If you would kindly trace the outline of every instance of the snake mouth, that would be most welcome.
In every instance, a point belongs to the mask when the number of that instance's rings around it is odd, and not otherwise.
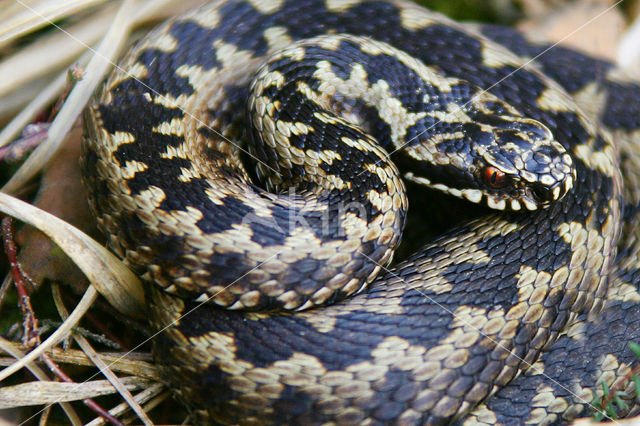
[[[520,191],[515,191],[515,194],[495,193],[483,193],[483,202],[490,208],[494,210],[501,210],[520,211],[524,210],[533,211],[537,210],[542,207],[546,207],[547,204],[540,202],[536,196],[533,196]]]
[[[469,201],[474,204],[482,204],[494,210],[501,210],[520,211],[524,209],[531,211],[536,210],[542,206],[546,206],[546,204],[540,202],[537,196],[530,194],[527,185],[517,189],[511,188],[511,192],[499,191],[487,191],[486,189],[470,188],[454,188],[441,183],[435,183],[425,177],[416,175],[411,172],[408,172],[403,176],[408,180],[427,187],[435,189],[447,194]]]
[[[471,188],[454,187],[442,182],[436,182],[425,176],[408,172],[403,175],[405,179],[459,198],[465,199],[475,204],[483,204],[493,210],[528,211],[534,211],[547,207],[563,198],[573,185],[573,176],[570,174],[550,185],[546,185],[538,181],[531,182],[512,176],[504,178],[509,183],[500,188],[490,187],[478,180],[479,187]]]

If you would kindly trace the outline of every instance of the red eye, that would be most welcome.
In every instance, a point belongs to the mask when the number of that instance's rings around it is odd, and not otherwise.
[[[507,185],[507,180],[506,176],[503,172],[492,166],[489,166],[484,169],[483,173],[483,177],[486,184],[493,188],[501,188]]]

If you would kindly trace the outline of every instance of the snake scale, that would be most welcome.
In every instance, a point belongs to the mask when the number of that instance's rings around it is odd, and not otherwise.
[[[547,48],[503,27],[461,25],[408,2],[341,0],[221,0],[171,20],[142,39],[125,58],[84,115],[85,134],[83,168],[93,208],[111,247],[149,282],[150,321],[157,332],[153,353],[173,391],[200,422],[232,424],[332,424],[550,423],[589,414],[590,388],[624,374],[633,360],[625,344],[640,337],[636,228],[640,166],[636,167],[639,85],[618,75],[612,65],[559,46],[528,62]],[[459,224],[393,267],[387,266],[403,231],[408,203],[403,178],[491,208],[493,212]],[[639,407],[632,400],[626,415]]]

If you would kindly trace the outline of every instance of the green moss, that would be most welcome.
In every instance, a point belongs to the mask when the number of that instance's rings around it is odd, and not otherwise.
[[[468,21],[475,21],[497,23],[510,24],[521,17],[521,12],[514,2],[508,1],[465,0],[416,0],[416,3],[444,14],[455,20]]]

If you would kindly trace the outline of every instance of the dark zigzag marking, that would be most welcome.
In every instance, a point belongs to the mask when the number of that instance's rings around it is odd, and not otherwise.
[[[372,64],[367,70],[367,80],[370,88],[382,80],[388,83],[390,96],[399,100],[408,113],[439,111],[446,111],[452,106],[463,109],[473,118],[476,112],[469,99],[479,90],[463,81],[458,84],[451,84],[451,90],[442,92],[434,85],[422,80],[419,75],[399,61],[396,57],[385,54],[375,55],[363,52],[359,44],[351,40],[343,40],[335,51],[324,49],[318,46],[305,46],[305,62],[314,63],[319,60],[327,60],[332,64],[331,70],[344,80],[348,79],[355,64]],[[442,122],[435,117],[428,116],[418,120],[409,130],[404,140],[411,146],[418,145],[420,141],[442,133],[451,133],[464,130],[465,125]],[[281,69],[282,74],[292,79],[301,78],[310,81],[310,87],[317,91],[323,82],[311,76],[315,70],[313,66],[301,66],[286,59],[272,62],[271,68]],[[361,118],[372,120],[364,126],[371,128],[381,127],[378,123],[387,124],[375,115]],[[344,99],[338,98],[337,104],[345,103],[344,109],[348,109],[348,105],[357,102],[363,103],[361,99]],[[392,150],[391,141],[376,134],[383,148]],[[425,97],[429,100],[425,104]]]
[[[138,95],[134,94],[129,90],[125,91],[118,89],[113,96],[113,103],[107,106],[101,104],[98,108],[100,116],[103,121],[103,126],[106,131],[113,134],[118,131],[130,133],[137,137],[143,138],[144,143],[136,144],[124,144],[117,148],[126,152],[125,157],[131,158],[134,154],[129,146],[151,144],[156,150],[160,147],[177,146],[184,140],[174,135],[167,135],[152,133],[152,129],[163,122],[167,122],[174,118],[179,118],[183,116],[183,112],[179,109],[170,109],[155,105],[149,109],[147,102],[143,98],[142,94]],[[148,150],[149,146],[141,146],[138,150]],[[140,83],[136,82],[131,85],[141,87]]]
[[[397,57],[382,53],[377,55],[363,52],[360,44],[351,40],[342,40],[336,50],[327,50],[315,45],[305,47],[305,61],[309,60],[310,63],[321,60],[329,60],[332,65],[331,69],[339,77],[344,80],[348,80],[355,64],[376,64],[370,68],[365,67],[367,81],[370,87],[378,84],[381,80],[387,83],[389,92],[392,97],[399,100],[405,109],[410,113],[446,110],[448,105],[452,103],[457,105],[460,98],[468,98],[470,92],[468,84],[462,82],[457,85],[451,84],[451,92],[442,92],[434,85],[427,81],[423,81],[419,75],[400,61]],[[311,78],[311,88],[317,91],[321,82]],[[423,102],[426,95],[433,101],[427,103]]]

